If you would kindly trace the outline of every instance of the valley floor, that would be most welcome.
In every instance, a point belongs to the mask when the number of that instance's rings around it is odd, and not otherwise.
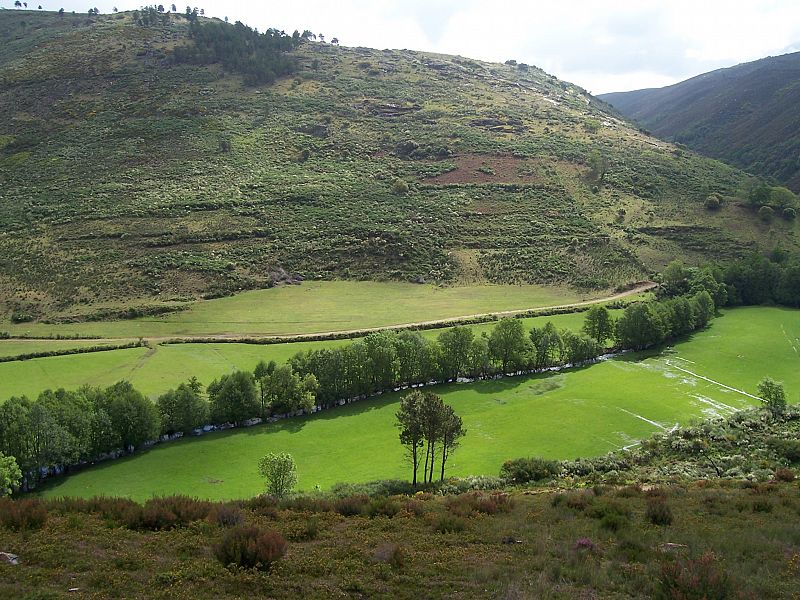
[[[785,382],[789,400],[796,403],[800,386],[800,321],[797,310],[755,307],[728,310],[707,329],[676,345],[653,353],[630,354],[587,367],[560,372],[438,387],[436,391],[462,416],[467,433],[447,472],[453,475],[497,474],[503,460],[534,455],[563,459],[598,455],[633,444],[653,433],[698,419],[725,414],[758,403],[755,397],[757,382],[766,375]],[[263,483],[256,470],[257,460],[270,450],[291,452],[297,462],[301,489],[326,488],[339,481],[359,482],[387,478],[408,478],[409,472],[393,421],[400,396],[397,392],[306,417],[243,430],[234,430],[166,444],[132,457],[106,463],[50,483],[43,492],[47,496],[112,494],[144,499],[155,495],[181,493],[212,499],[246,498],[258,493]]]

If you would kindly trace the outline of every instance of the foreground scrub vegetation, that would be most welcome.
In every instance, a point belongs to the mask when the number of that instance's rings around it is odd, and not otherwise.
[[[291,598],[372,597],[417,598],[422,580],[427,598],[789,598],[795,590],[800,567],[800,490],[796,481],[755,483],[740,481],[700,481],[649,487],[608,485],[540,491],[469,491],[443,497],[428,493],[385,496],[357,495],[298,497],[279,502],[266,497],[220,504],[177,497],[154,499],[143,505],[114,498],[0,501],[0,548],[19,556],[19,565],[0,564],[0,595],[7,597],[59,597],[71,589],[70,597],[112,596],[123,590],[129,598],[224,598],[250,595]]]

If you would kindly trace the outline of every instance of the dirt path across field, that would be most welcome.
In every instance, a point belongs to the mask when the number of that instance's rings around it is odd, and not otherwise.
[[[238,340],[273,340],[290,342],[308,340],[341,339],[356,337],[377,331],[402,329],[446,327],[463,321],[488,317],[504,317],[530,313],[533,317],[538,313],[556,310],[564,310],[613,301],[648,291],[656,287],[656,283],[648,281],[639,283],[630,289],[610,296],[579,302],[522,309],[465,315],[440,319],[349,330],[338,330],[301,334],[265,334],[261,333],[243,334],[197,334],[162,336],[145,336],[141,338],[79,338],[80,342],[111,343],[141,339],[151,346],[167,342],[176,342],[198,340],[206,342],[217,340],[224,342],[234,342]],[[50,340],[68,341],[68,338],[35,338],[32,342]],[[26,338],[11,338],[15,341],[21,341]]]
[[[628,290],[608,296],[591,300],[565,304],[545,306],[541,307],[465,315],[434,320],[398,324],[367,328],[300,334],[224,334],[163,336],[143,338],[149,343],[156,344],[169,341],[201,339],[205,341],[217,339],[227,341],[258,339],[284,339],[289,338],[293,341],[299,341],[310,338],[316,340],[321,340],[327,338],[342,338],[384,330],[445,327],[466,320],[487,317],[505,317],[528,313],[535,313],[573,308],[611,302],[654,289],[658,284],[648,281],[640,283]]]

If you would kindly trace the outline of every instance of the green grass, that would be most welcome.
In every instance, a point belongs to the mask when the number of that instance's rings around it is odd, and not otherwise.
[[[229,297],[197,302],[187,310],[162,316],[129,320],[52,325],[41,323],[15,325],[9,322],[0,322],[0,329],[16,335],[76,335],[104,337],[146,337],[223,334],[266,334],[281,335],[341,331],[434,320],[468,315],[566,304],[604,296],[602,292],[584,295],[561,286],[511,285],[482,285],[447,287],[403,283],[334,281],[306,283],[245,292]]]
[[[126,379],[148,396],[155,397],[195,375],[205,386],[215,378],[236,369],[251,371],[260,360],[283,362],[298,352],[347,344],[348,340],[329,340],[329,341],[260,345],[235,343],[185,344],[158,345],[151,348],[137,348],[98,353],[65,356],[0,363],[0,403],[13,395],[37,396],[43,389],[63,387],[71,390],[85,383],[104,386]],[[560,315],[523,319],[526,329],[551,321],[561,328],[579,329],[583,325],[584,313],[572,313]],[[494,322],[471,326],[476,335],[490,331]],[[426,337],[436,338],[442,329],[422,331]]]
[[[678,370],[674,365],[753,395],[759,378],[766,374],[785,381],[790,399],[796,402],[800,381],[800,358],[797,353],[800,324],[797,311],[768,308],[749,308],[730,311],[692,339],[649,357],[634,355],[567,372],[476,383],[441,386],[437,389],[464,419],[467,435],[451,462],[451,475],[496,474],[505,459],[532,454],[562,459],[601,454],[691,419],[729,412],[756,402],[752,397]],[[310,417],[287,421],[243,431],[226,432],[158,447],[141,455],[102,465],[53,483],[44,493],[49,496],[111,494],[143,498],[159,494],[182,493],[218,499],[250,496],[260,491],[262,483],[256,471],[257,458],[270,451],[287,451],[296,458],[301,488],[326,487],[338,481],[356,481],[409,476],[393,422],[400,394],[391,394]],[[727,346],[735,348],[732,354],[721,349]]]
[[[115,345],[135,340],[116,340],[112,341],[106,340],[24,340],[13,339],[9,340],[0,340],[0,357],[7,357],[33,353],[58,351],[97,346],[104,346]]]

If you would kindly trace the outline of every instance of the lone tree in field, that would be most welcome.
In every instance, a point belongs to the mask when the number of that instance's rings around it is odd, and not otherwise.
[[[458,417],[450,406],[446,405],[440,397],[434,393],[415,390],[402,399],[400,410],[396,413],[397,425],[400,429],[400,441],[407,449],[409,459],[412,464],[413,475],[412,484],[417,486],[419,467],[423,464],[423,482],[428,483],[433,481],[437,455],[441,450],[440,478],[444,481],[446,464],[449,457],[459,444],[459,439],[465,435],[462,420]]]
[[[763,405],[774,417],[780,416],[785,410],[787,405],[785,393],[782,383],[776,381],[766,376],[758,385],[757,389]]]
[[[283,498],[289,494],[297,483],[296,466],[292,456],[287,453],[269,453],[262,458],[259,463],[259,469],[260,473],[266,480],[266,489],[267,493],[278,498]]]
[[[419,412],[423,396],[423,392],[416,390],[401,398],[400,409],[396,414],[397,425],[400,429],[400,441],[406,448],[413,472],[412,485],[416,487],[421,455],[421,449],[424,443],[424,437]]]
[[[587,311],[582,331],[601,345],[605,345],[606,341],[613,338],[614,334],[614,321],[609,310],[604,306],[594,306]]]

